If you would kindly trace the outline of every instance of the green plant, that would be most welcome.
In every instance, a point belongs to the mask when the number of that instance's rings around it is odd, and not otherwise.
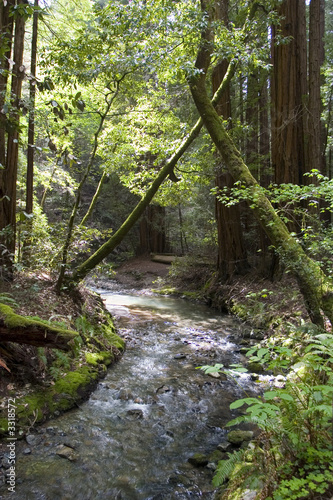
[[[76,319],[75,324],[76,329],[82,334],[84,338],[90,337],[90,338],[94,336],[95,330],[95,328],[87,318],[86,316],[82,315]]]
[[[270,368],[275,368],[282,363],[282,369],[288,371],[284,387],[266,391],[262,397],[248,397],[235,401],[230,405],[230,409],[237,409],[247,405],[246,412],[226,424],[232,426],[245,422],[255,424],[262,430],[261,434],[254,443],[253,458],[254,466],[246,460],[246,450],[229,459],[228,463],[220,462],[213,481],[216,486],[220,485],[230,473],[230,468],[237,458],[237,473],[231,479],[226,492],[223,498],[236,498],[232,496],[238,487],[247,488],[255,481],[263,483],[256,498],[271,500],[292,500],[308,498],[317,498],[316,495],[323,494],[333,485],[332,452],[332,409],[333,387],[333,339],[331,335],[323,333],[307,338],[303,338],[303,349],[296,359],[292,348],[283,346],[258,347],[249,351],[250,359],[265,364]],[[212,370],[221,369],[217,364]]]
[[[0,294],[0,303],[6,304],[10,304],[11,306],[18,307],[18,305],[14,298],[13,298],[11,294],[3,292],[1,293]]]

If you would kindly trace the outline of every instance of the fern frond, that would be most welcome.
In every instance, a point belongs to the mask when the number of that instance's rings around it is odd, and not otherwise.
[[[18,307],[18,305],[14,298],[13,298],[11,294],[4,292],[2,293],[0,293],[0,303],[7,304],[9,304],[13,306]]]
[[[218,463],[217,469],[213,479],[213,485],[217,487],[221,486],[225,481],[225,480],[229,478],[233,471],[236,465],[239,465],[242,461],[244,456],[245,450],[240,450],[229,455],[229,459],[220,461]]]

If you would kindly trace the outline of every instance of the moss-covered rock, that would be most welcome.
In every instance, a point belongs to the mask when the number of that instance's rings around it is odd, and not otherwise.
[[[103,364],[107,366],[111,363],[114,358],[114,356],[112,352],[104,351],[100,351],[102,352],[96,353],[89,352],[85,353],[85,357],[88,364],[95,366],[97,366],[101,364]]]
[[[194,455],[188,458],[188,462],[196,467],[202,467],[206,466],[209,462],[208,457],[205,455],[201,453],[195,453]]]
[[[264,368],[263,367],[260,363],[256,362],[249,362],[246,366],[249,372],[252,373],[259,374],[264,372]]]
[[[253,437],[253,431],[237,430],[233,430],[228,433],[227,440],[231,443],[235,445],[240,445],[245,441],[250,441]]]

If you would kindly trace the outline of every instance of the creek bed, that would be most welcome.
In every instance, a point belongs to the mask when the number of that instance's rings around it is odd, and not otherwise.
[[[218,363],[226,365],[240,361],[239,348],[227,339],[239,333],[240,325],[229,316],[221,315],[202,305],[180,299],[110,292],[101,293],[114,317],[119,333],[127,342],[126,352],[121,360],[111,368],[90,399],[79,407],[42,426],[24,442],[17,444],[17,479],[15,495],[10,494],[3,488],[0,492],[0,498],[47,500],[93,500],[97,499],[132,500],[213,499],[212,470],[208,468],[195,468],[186,461],[196,452],[211,453],[221,441],[225,440],[224,424],[234,416],[228,406],[233,400],[244,396],[242,389],[232,381],[209,377],[195,367]],[[244,376],[240,383],[249,390],[253,390],[253,383]],[[73,451],[66,459],[57,454],[61,448]]]

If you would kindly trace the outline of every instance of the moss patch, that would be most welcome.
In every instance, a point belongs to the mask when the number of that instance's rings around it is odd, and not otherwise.
[[[53,386],[36,391],[24,397],[19,401],[17,401],[16,414],[16,431],[18,432],[27,430],[36,423],[41,423],[56,412],[62,412],[72,408],[75,405],[86,398],[94,387],[99,378],[99,371],[92,367],[82,366],[75,371],[67,373],[64,377],[56,382]],[[6,434],[7,429],[4,420],[6,419],[0,419],[0,434]]]
[[[112,353],[105,351],[104,352],[94,353],[90,353],[92,352],[85,353],[86,362],[90,365],[97,367],[99,364],[103,364],[107,366],[110,364],[114,357]]]

